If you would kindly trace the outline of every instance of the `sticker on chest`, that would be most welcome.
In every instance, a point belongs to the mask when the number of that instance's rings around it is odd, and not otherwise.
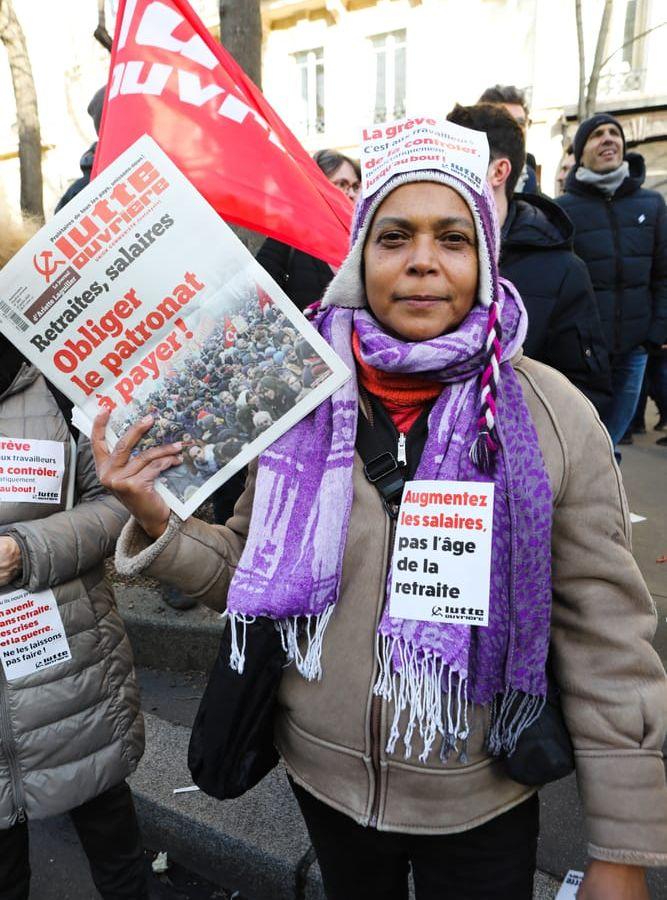
[[[0,592],[0,659],[8,681],[34,674],[61,662],[71,659],[71,653],[54,593],[51,589],[33,593],[23,588]]]
[[[62,485],[64,476],[64,447],[63,442],[23,438],[0,437],[0,502],[22,502],[56,504],[60,503]]]
[[[494,484],[488,483],[445,481],[414,481],[406,483],[397,522],[391,573],[390,612],[392,617],[415,620],[486,626],[488,622],[491,551],[492,545]]]

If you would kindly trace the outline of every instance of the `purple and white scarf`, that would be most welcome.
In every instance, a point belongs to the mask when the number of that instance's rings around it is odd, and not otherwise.
[[[540,714],[546,692],[545,666],[549,639],[552,494],[536,433],[517,378],[509,362],[525,339],[526,312],[514,287],[500,279],[495,283],[503,340],[498,391],[495,404],[495,435],[499,446],[488,473],[480,471],[469,455],[477,435],[481,384],[486,364],[488,308],[477,304],[456,331],[419,343],[407,343],[386,333],[368,310],[332,306],[318,313],[313,324],[354,373],[351,339],[353,329],[358,333],[363,361],[383,371],[418,375],[443,382],[443,390],[430,412],[428,436],[415,478],[494,482],[495,493],[488,627],[392,619],[386,606],[376,638],[379,670],[375,693],[393,702],[394,714],[387,750],[392,753],[401,734],[400,722],[407,721],[402,734],[406,757],[410,757],[415,728],[423,741],[419,759],[426,760],[437,736],[441,735],[443,759],[468,735],[468,703],[494,704],[488,747],[493,754],[512,751],[521,732]],[[246,624],[258,615],[275,619],[290,659],[308,681],[326,677],[321,668],[321,650],[328,621],[335,612],[340,589],[343,558],[353,497],[352,476],[359,398],[355,377],[260,455],[249,535],[229,591],[228,606],[233,640],[232,667],[243,672]]]

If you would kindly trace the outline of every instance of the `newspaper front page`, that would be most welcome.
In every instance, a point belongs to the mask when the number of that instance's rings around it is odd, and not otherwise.
[[[75,422],[86,434],[101,406],[112,410],[107,435],[111,447],[134,420],[151,413],[155,420],[141,447],[183,440],[184,463],[161,475],[157,487],[170,507],[183,518],[191,514],[212,492],[342,385],[351,373],[151,137],[144,135],[65,207],[0,271],[0,319],[4,335],[77,406]]]

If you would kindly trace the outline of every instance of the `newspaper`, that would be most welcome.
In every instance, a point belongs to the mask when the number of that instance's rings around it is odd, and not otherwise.
[[[567,873],[557,894],[555,900],[575,900],[584,877],[584,873],[576,870],[569,870]]]
[[[335,391],[350,375],[346,367],[152,138],[145,134],[63,209],[0,271],[0,320],[4,334],[78,407],[73,421],[87,434],[101,406],[111,410],[107,439],[112,447],[134,420],[152,413],[156,421],[140,447],[183,440],[184,463],[162,474],[156,487],[169,505],[181,518],[190,515],[211,493]]]
[[[485,133],[471,130],[446,120],[424,116],[418,116],[379,124],[363,129],[361,144],[362,197],[374,195],[393,175],[428,168],[434,169],[456,176],[475,191],[480,191],[485,181],[489,158],[488,140]]]

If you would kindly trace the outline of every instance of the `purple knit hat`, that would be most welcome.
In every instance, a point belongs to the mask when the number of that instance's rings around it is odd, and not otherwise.
[[[363,252],[367,236],[375,214],[384,199],[397,188],[405,184],[424,181],[444,184],[457,192],[468,205],[475,224],[478,256],[478,284],[477,303],[488,309],[486,344],[487,361],[481,377],[478,423],[478,437],[471,449],[471,458],[481,470],[488,471],[491,464],[491,457],[498,448],[496,429],[496,402],[500,373],[501,347],[501,329],[499,311],[500,290],[498,265],[500,234],[495,202],[490,187],[484,182],[481,191],[477,191],[457,177],[439,170],[423,169],[393,175],[378,191],[368,197],[362,197],[356,206],[351,230],[350,251],[328,288],[321,303],[320,307],[337,306],[352,308],[365,308],[367,304],[363,275]]]

